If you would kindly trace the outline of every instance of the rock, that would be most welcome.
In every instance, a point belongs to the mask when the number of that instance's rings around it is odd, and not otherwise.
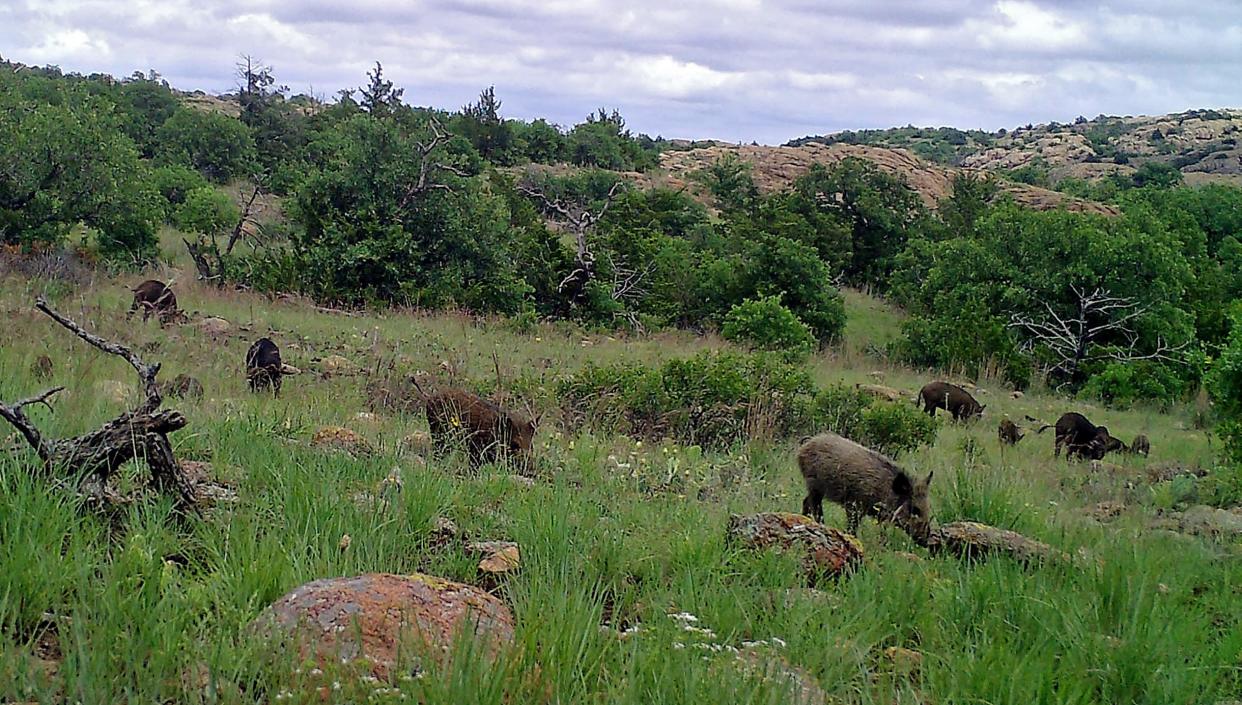
[[[428,536],[429,545],[433,550],[443,548],[464,538],[462,533],[456,524],[452,520],[442,516],[437,516],[433,519],[431,531]]]
[[[804,669],[790,663],[781,655],[767,648],[742,648],[736,655],[736,661],[743,670],[779,687],[786,689],[786,696],[779,701],[791,705],[823,705],[828,702],[827,695],[812,675]]]
[[[408,674],[404,661],[411,660],[416,668],[427,659],[446,666],[457,634],[470,634],[479,643],[473,653],[492,658],[513,642],[514,628],[511,612],[499,599],[476,587],[419,574],[404,576],[371,572],[360,576],[320,579],[298,587],[276,601],[253,622],[250,628],[260,635],[272,639],[288,639],[302,660],[312,659],[320,665],[355,664],[363,666],[372,676],[385,680],[399,671]]]
[[[214,337],[221,337],[229,334],[232,330],[232,324],[224,318],[212,316],[203,319],[195,326],[202,332],[207,335]]]
[[[923,661],[923,654],[918,651],[901,647],[887,647],[883,653],[884,659],[890,664],[893,671],[899,674],[917,678],[920,672]]]
[[[400,441],[399,448],[403,454],[416,454],[425,455],[432,450],[432,441],[429,433],[421,431],[417,431],[406,436]]]
[[[179,460],[178,464],[182,471],[193,486],[197,503],[203,506],[210,506],[218,504],[234,502],[238,499],[237,492],[233,484],[222,481],[218,478],[211,463],[199,461],[185,460]]]
[[[933,530],[928,548],[934,552],[947,551],[966,558],[980,558],[996,553],[1006,553],[1021,562],[1028,563],[1049,559],[1069,560],[1068,554],[1012,531],[1000,529],[976,522],[962,521],[938,526]]]
[[[534,479],[524,475],[512,474],[507,476],[509,480],[520,487],[529,488],[534,487],[536,483]]]
[[[809,573],[823,572],[832,575],[838,575],[861,563],[863,556],[863,548],[856,538],[840,530],[825,526],[805,516],[789,513],[761,513],[750,515],[731,515],[726,530],[726,540],[753,549],[765,549],[771,547],[798,548],[805,553],[804,562]]]
[[[178,374],[174,379],[162,385],[162,394],[171,398],[190,399],[198,399],[202,398],[204,391],[203,385],[197,378],[184,374]]]
[[[501,544],[491,551],[478,563],[478,569],[485,573],[498,574],[516,571],[520,566],[520,548],[518,544],[507,542],[487,542]]]
[[[356,413],[354,416],[355,421],[368,424],[376,424],[379,422],[379,418],[376,414],[371,412],[362,411]]]
[[[294,366],[286,363],[282,363],[281,368],[281,374],[290,376],[299,375],[302,373],[301,369]]]
[[[899,390],[886,386],[875,384],[863,384],[861,385],[856,385],[859,390],[868,394],[873,397],[886,400],[892,402],[898,402],[909,397]]]
[[[1016,391],[1011,392],[1010,397],[1013,399],[1021,399],[1024,397],[1024,393],[1018,390],[1014,390]]]
[[[1196,505],[1175,516],[1179,530],[1184,533],[1212,538],[1234,540],[1242,536],[1242,508],[1227,510],[1201,505]]]
[[[345,452],[357,458],[369,457],[374,452],[369,442],[352,430],[342,427],[329,426],[321,428],[314,433],[311,440],[311,447]]]
[[[1126,505],[1122,502],[1116,501],[1104,501],[1090,507],[1083,508],[1081,511],[1085,516],[1101,523],[1105,523],[1118,517],[1126,509]]]
[[[340,355],[331,355],[321,359],[317,363],[318,371],[326,378],[337,376],[350,376],[358,374],[360,370],[359,366],[350,360]]]
[[[1168,481],[1180,476],[1204,477],[1208,471],[1198,466],[1186,466],[1178,462],[1153,463],[1146,468],[1147,481],[1152,484]]]
[[[131,397],[130,387],[124,383],[116,380],[97,380],[93,386],[96,393],[110,401],[119,404],[125,404]]]
[[[878,383],[882,383],[886,376],[884,372],[876,370],[877,371],[871,371],[868,375],[874,382]]]

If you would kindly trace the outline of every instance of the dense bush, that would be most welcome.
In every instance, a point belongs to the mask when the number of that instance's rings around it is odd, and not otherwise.
[[[667,437],[708,446],[720,446],[751,437],[794,437],[830,430],[886,452],[897,453],[933,442],[937,425],[913,406],[878,402],[852,388],[839,385],[818,390],[804,369],[768,353],[704,352],[689,358],[671,360],[656,368],[628,362],[604,366],[590,365],[560,382],[557,392],[570,423],[594,425],[598,429],[646,437]]]
[[[791,311],[780,303],[780,298],[775,295],[754,300],[748,299],[732,307],[725,318],[721,331],[724,338],[755,348],[785,352],[791,355],[805,354],[814,346],[814,339],[809,328]]]
[[[212,186],[201,186],[188,192],[182,204],[176,208],[172,221],[183,231],[208,235],[218,234],[235,225],[240,217],[239,209],[229,195]]]
[[[249,176],[255,171],[257,160],[254,141],[247,126],[236,119],[222,114],[188,109],[178,110],[159,128],[155,136],[157,158],[164,164],[178,164],[195,168],[212,181],[223,183],[235,178]]]
[[[1148,361],[1126,363],[1114,362],[1107,365],[1099,372],[1092,375],[1080,392],[1080,396],[1097,399],[1112,407],[1126,408],[1140,401],[1154,401],[1166,408],[1177,400],[1185,396],[1185,381],[1166,365],[1152,363]]]

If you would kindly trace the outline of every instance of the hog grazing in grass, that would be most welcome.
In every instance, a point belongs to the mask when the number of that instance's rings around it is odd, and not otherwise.
[[[279,396],[285,367],[282,362],[279,347],[269,338],[265,337],[256,341],[249,349],[245,357],[246,373],[249,386],[252,392],[256,392],[270,388],[275,396]]]
[[[1147,436],[1140,434],[1135,437],[1135,438],[1129,448],[1130,453],[1142,455],[1146,457],[1150,454],[1150,442]]]
[[[1015,445],[1023,438],[1024,434],[1012,420],[1006,418],[1001,420],[998,430],[998,437],[1002,445]]]
[[[132,317],[135,311],[141,309],[145,323],[153,313],[161,325],[176,319],[180,313],[175,295],[171,289],[162,282],[155,280],[147,280],[133,289],[133,301],[126,318]]]
[[[1094,460],[1100,460],[1110,451],[1124,450],[1126,446],[1117,439],[1112,437],[1106,426],[1096,426],[1080,413],[1068,412],[1059,417],[1055,425],[1055,455],[1059,457],[1063,446],[1066,447],[1067,458],[1077,457]]]
[[[852,441],[832,433],[826,432],[806,440],[797,451],[797,459],[807,490],[801,513],[822,522],[822,503],[825,498],[842,506],[847,512],[848,532],[855,534],[864,515],[895,524],[922,545],[926,545],[931,535],[932,527],[928,490],[933,473],[921,480],[915,480],[888,458]]]
[[[981,404],[965,390],[958,386],[942,381],[926,384],[919,392],[919,399],[924,407],[924,412],[934,417],[936,409],[941,408],[950,413],[955,421],[966,420],[981,416],[985,406]]]
[[[471,392],[455,389],[448,389],[425,396],[425,406],[433,447],[440,453],[455,441],[464,441],[472,467],[510,457],[523,469],[530,467],[535,422],[523,413],[505,409]]]

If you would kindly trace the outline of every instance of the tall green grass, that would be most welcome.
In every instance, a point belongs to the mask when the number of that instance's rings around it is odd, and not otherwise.
[[[796,555],[744,551],[727,545],[722,534],[729,512],[798,511],[803,493],[788,441],[743,444],[716,451],[580,433],[545,415],[537,441],[544,474],[532,488],[513,481],[503,466],[468,472],[458,454],[439,461],[399,454],[398,439],[426,426],[421,417],[383,413],[372,423],[355,419],[368,404],[360,378],[290,377],[279,400],[246,392],[241,357],[252,338],[271,333],[292,364],[309,370],[314,356],[339,353],[365,366],[399,358],[401,370],[433,370],[448,359],[462,379],[481,384],[494,379],[493,350],[507,380],[523,370],[546,369],[550,380],[589,361],[656,360],[719,344],[679,334],[615,339],[542,324],[525,336],[465,316],[398,313],[344,317],[184,283],[177,292],[184,305],[251,328],[220,342],[193,329],[125,325],[126,287],[102,280],[91,289],[56,300],[62,310],[104,334],[154,349],[168,376],[184,371],[200,377],[208,393],[201,401],[169,401],[191,420],[174,438],[180,456],[206,460],[238,487],[239,501],[192,520],[177,519],[164,499],[139,504],[115,525],[83,512],[31,476],[30,453],[0,454],[0,698],[46,702],[319,702],[290,655],[270,648],[245,627],[272,601],[307,580],[369,571],[426,572],[461,581],[477,581],[475,560],[456,545],[436,550],[428,538],[436,515],[453,519],[470,538],[516,540],[522,545],[523,567],[497,589],[517,618],[516,647],[498,663],[470,657],[454,659],[451,671],[380,684],[349,678],[327,697],[334,702],[522,703],[789,703],[787,688],[740,665],[732,650],[763,640],[768,653],[808,672],[836,703],[1212,703],[1242,695],[1242,568],[1238,547],[1151,530],[1147,521],[1157,508],[1125,488],[1148,462],[1211,463],[1211,449],[1181,408],[1172,412],[1087,410],[1120,434],[1146,433],[1153,441],[1152,459],[1125,459],[1117,476],[1052,458],[1050,435],[1033,435],[1003,452],[995,438],[995,420],[1002,413],[1050,418],[1082,404],[1036,394],[1014,401],[998,387],[986,392],[990,420],[942,427],[934,446],[903,455],[902,463],[920,475],[934,470],[933,504],[941,520],[972,519],[1016,529],[1075,555],[1072,564],[1025,567],[1001,558],[979,563],[927,555],[890,527],[864,522],[867,565],[846,578],[809,588]],[[40,425],[58,436],[88,431],[124,408],[95,391],[101,379],[133,385],[133,371],[76,341],[29,308],[32,285],[6,280],[0,290],[11,334],[0,350],[0,396],[10,400],[39,390],[28,369],[38,353],[53,350],[56,383],[70,388],[52,411],[32,409]],[[377,455],[363,461],[308,447],[312,431],[324,424],[351,426],[378,446]],[[832,351],[811,361],[817,379],[861,381],[878,365],[866,357],[834,358]],[[1113,525],[1083,519],[1080,508],[1111,496],[1140,499]],[[884,655],[889,647],[916,649],[924,658],[916,673],[902,672]],[[886,366],[886,383],[913,392],[925,378],[917,372]],[[395,470],[403,487],[388,503],[366,498]],[[60,653],[53,676],[39,662],[50,636]],[[827,522],[843,525],[844,513],[828,505]]]

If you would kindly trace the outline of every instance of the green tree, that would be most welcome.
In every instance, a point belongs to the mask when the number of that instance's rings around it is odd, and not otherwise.
[[[83,224],[98,232],[101,252],[110,257],[142,258],[154,250],[156,225],[160,218],[159,196],[149,184],[148,171],[131,139],[121,131],[121,120],[110,102],[77,88],[60,88],[55,102],[25,99],[15,76],[0,77],[0,150],[0,243],[60,243],[75,225]]]
[[[240,217],[239,208],[227,194],[212,186],[201,186],[190,191],[186,196],[184,202],[175,210],[174,221],[180,230],[211,236],[221,233],[235,225]]]
[[[749,209],[759,198],[758,190],[753,178],[753,165],[742,159],[735,153],[730,152],[720,157],[695,176],[705,184],[715,199],[717,206],[723,211],[736,211]]]
[[[477,309],[511,313],[519,311],[530,290],[518,273],[506,228],[509,216],[503,199],[491,194],[479,178],[463,179],[449,169],[459,157],[451,154],[426,115],[423,122],[409,125],[360,113],[325,131],[313,148],[323,154],[322,165],[315,168],[298,191],[292,214],[301,227],[293,237],[294,252],[304,273],[304,288],[325,299],[350,302],[381,301],[433,306],[455,304]]]
[[[163,164],[180,164],[193,167],[215,182],[224,183],[234,178],[252,175],[256,166],[255,146],[250,132],[246,125],[236,119],[222,114],[191,109],[180,109],[159,128],[156,137],[158,161]]]
[[[377,61],[373,70],[368,73],[368,85],[360,88],[361,98],[359,104],[364,111],[376,117],[384,117],[392,115],[401,105],[401,99],[405,89],[395,88],[392,81],[383,78],[382,64]]]
[[[475,103],[463,107],[461,113],[460,132],[474,147],[484,159],[496,164],[506,165],[514,163],[513,147],[514,137],[511,125],[500,116],[501,101],[496,97],[494,87],[490,86],[483,90]]]

